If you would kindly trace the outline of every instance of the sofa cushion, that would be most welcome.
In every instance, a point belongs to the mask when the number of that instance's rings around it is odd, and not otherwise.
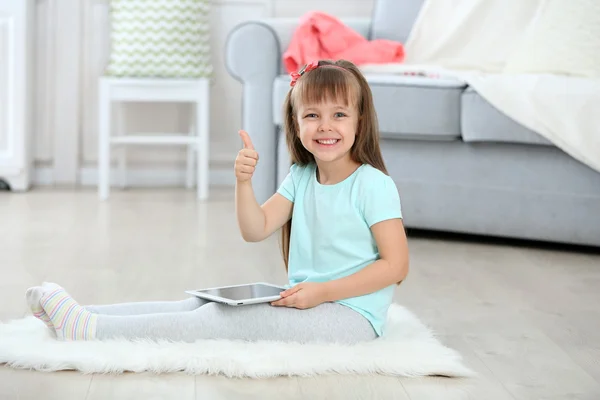
[[[540,135],[508,117],[497,109],[470,87],[462,95],[461,117],[462,133],[462,137],[465,142],[502,142],[519,143],[541,145],[552,145],[552,143]]]
[[[373,74],[365,76],[371,87],[380,130],[382,138],[390,138],[427,140],[455,140],[460,137],[460,107],[461,95],[466,85],[462,82],[454,79],[441,78],[435,79],[410,76]],[[281,126],[283,122],[282,106],[286,95],[290,88],[289,84],[290,80],[289,76],[279,76],[274,83],[273,99],[274,109],[274,123]]]

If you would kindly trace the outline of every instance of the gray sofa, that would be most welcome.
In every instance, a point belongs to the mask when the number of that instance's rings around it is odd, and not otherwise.
[[[381,146],[389,172],[399,188],[406,227],[423,229],[600,246],[600,174],[569,156],[536,133],[507,118],[471,89],[457,80],[396,76],[392,77],[367,76],[373,93],[381,131]],[[282,53],[286,48],[298,23],[297,19],[273,19],[242,23],[229,34],[226,49],[226,64],[230,74],[243,84],[242,128],[249,132],[260,155],[260,160],[253,182],[259,203],[272,195],[289,170],[289,160],[282,131],[282,103],[289,86],[289,78],[281,63]],[[384,38],[405,43],[423,0],[379,0],[370,19],[343,19],[345,23],[369,39]]]

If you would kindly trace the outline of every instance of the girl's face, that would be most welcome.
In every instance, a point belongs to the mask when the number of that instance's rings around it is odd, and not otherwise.
[[[304,104],[299,107],[297,117],[299,128],[299,137],[304,147],[313,154],[316,160],[322,162],[331,162],[346,159],[350,160],[350,150],[355,141],[355,137],[358,126],[358,111],[355,106],[346,106],[341,103],[328,101],[317,104]]]

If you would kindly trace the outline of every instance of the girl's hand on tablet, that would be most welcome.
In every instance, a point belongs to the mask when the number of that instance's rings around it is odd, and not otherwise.
[[[271,303],[271,305],[276,306],[294,307],[300,309],[306,309],[315,307],[327,301],[327,295],[325,287],[322,283],[310,282],[301,283],[281,293],[281,299]]]

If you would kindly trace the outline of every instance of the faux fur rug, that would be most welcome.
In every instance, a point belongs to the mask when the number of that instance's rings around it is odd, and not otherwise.
[[[58,342],[43,323],[31,317],[0,324],[0,362],[14,368],[34,369],[41,371],[78,370],[84,373],[121,373],[126,371],[164,373],[181,371],[192,374],[219,374],[231,377],[245,377],[258,378],[280,376],[308,376],[322,374],[381,374],[397,376],[418,376],[439,375],[453,377],[464,377],[473,376],[473,372],[462,364],[460,355],[455,351],[442,345],[416,317],[402,306],[393,304],[389,312],[389,324],[384,336],[373,341],[352,346],[316,344],[306,345],[275,342],[258,342],[254,343],[220,340],[201,340],[194,343],[113,340],[109,341]]]

